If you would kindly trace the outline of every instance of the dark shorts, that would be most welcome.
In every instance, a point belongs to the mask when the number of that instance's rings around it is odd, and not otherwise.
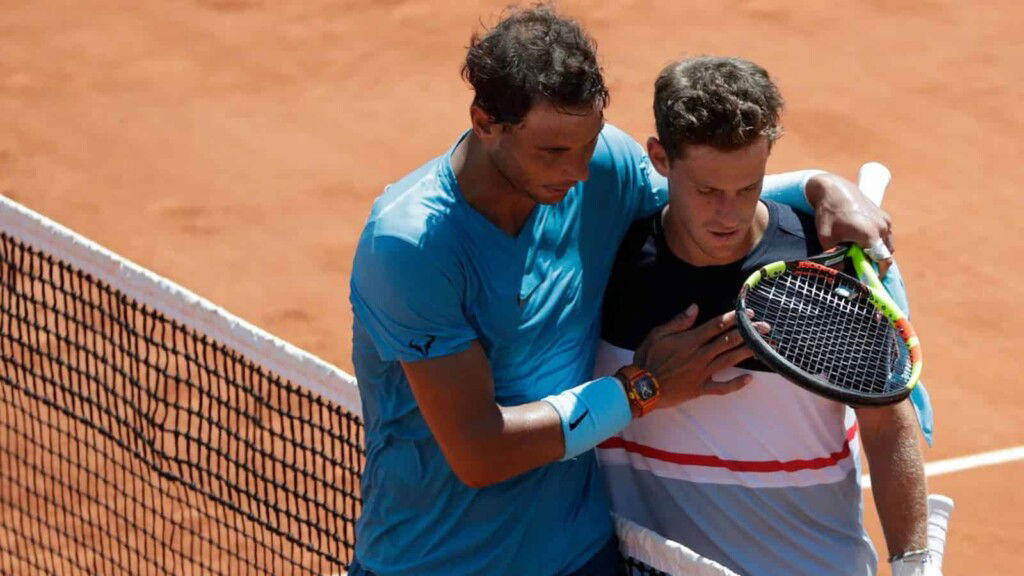
[[[564,576],[623,576],[622,561],[619,551],[617,539],[613,537],[589,560],[579,569]],[[348,571],[348,576],[376,576],[374,573],[361,567],[357,559],[354,559]]]

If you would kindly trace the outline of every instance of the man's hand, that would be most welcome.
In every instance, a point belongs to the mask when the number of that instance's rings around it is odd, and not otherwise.
[[[818,235],[823,248],[828,249],[842,242],[854,242],[864,248],[873,248],[880,240],[887,250],[882,249],[882,257],[876,259],[879,267],[880,277],[884,277],[893,261],[890,253],[895,251],[891,217],[864,195],[854,183],[834,174],[817,174],[808,180],[805,189],[806,197],[815,210]]]
[[[666,323],[654,328],[636,350],[633,363],[653,374],[660,384],[659,407],[672,406],[703,395],[723,395],[740,389],[750,381],[749,375],[740,376],[725,382],[718,382],[711,380],[712,373],[730,367],[754,355],[746,346],[736,326],[735,311],[714,318],[695,328],[691,328],[697,316],[697,306],[691,305],[687,311]],[[758,328],[767,332],[767,324],[757,323]]]

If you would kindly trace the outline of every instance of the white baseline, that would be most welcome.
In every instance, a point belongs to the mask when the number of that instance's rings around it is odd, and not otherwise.
[[[925,464],[925,473],[927,477],[938,476],[960,471],[1007,463],[1015,461],[1024,460],[1024,445],[1009,448],[932,462]],[[871,487],[870,477],[866,474],[862,478],[862,486],[865,490]]]

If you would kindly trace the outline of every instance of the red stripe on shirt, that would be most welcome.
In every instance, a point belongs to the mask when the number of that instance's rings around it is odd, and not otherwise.
[[[610,438],[599,445],[599,449],[623,449],[629,452],[639,454],[648,458],[683,465],[724,468],[736,472],[794,472],[804,470],[816,470],[835,465],[850,455],[850,444],[859,430],[856,422],[847,430],[844,443],[840,451],[831,454],[826,457],[785,461],[759,461],[727,460],[711,455],[673,453],[616,437]]]

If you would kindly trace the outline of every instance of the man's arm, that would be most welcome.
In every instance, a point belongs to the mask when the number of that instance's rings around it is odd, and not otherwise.
[[[819,240],[826,249],[842,242],[854,242],[865,247],[871,247],[879,238],[893,251],[892,224],[888,214],[876,205],[852,182],[836,175],[816,170],[804,170],[766,176],[762,193],[764,198],[794,207],[799,212],[815,215]],[[879,262],[880,274],[884,278],[891,262],[891,259]]]
[[[873,494],[890,556],[927,547],[927,492],[921,451],[917,436],[917,422],[912,405],[907,400],[891,406],[858,409],[857,414],[871,476]]]
[[[830,248],[841,242],[854,242],[863,247],[870,247],[880,238],[891,252],[895,251],[891,218],[888,214],[862,193],[855,183],[836,175],[822,172],[807,179],[804,192],[807,199],[814,209],[819,240],[824,248]],[[893,260],[889,259],[878,262],[880,275],[884,278]]]
[[[567,453],[563,419],[551,404],[542,400],[516,406],[501,406],[496,403],[493,378],[488,360],[479,342],[473,342],[468,349],[454,354],[402,364],[420,410],[454,472],[467,485],[478,488],[497,483],[537,467],[562,459]],[[711,382],[710,375],[753,355],[742,343],[732,311],[690,330],[697,313],[682,316],[654,329],[638,351],[637,364],[654,374],[662,386],[658,406],[671,406],[701,395],[731,393],[746,384],[745,376],[723,383]],[[620,431],[616,429],[607,432],[598,442]],[[601,419],[604,414],[588,414],[591,419]],[[580,386],[595,385],[595,381]]]
[[[561,458],[565,451],[559,414],[543,400],[509,408],[500,406],[495,402],[493,379],[488,359],[479,342],[473,342],[469,349],[452,355],[402,364],[421,412],[455,473],[467,485],[478,488],[495,483]]]

